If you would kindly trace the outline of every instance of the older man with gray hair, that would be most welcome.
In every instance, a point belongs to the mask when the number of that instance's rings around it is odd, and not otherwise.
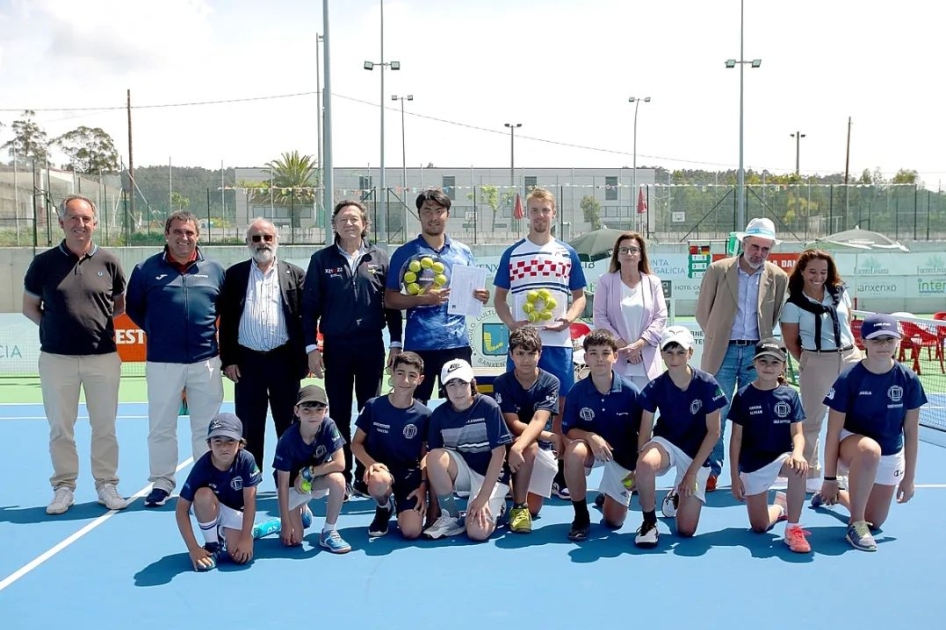
[[[267,219],[257,218],[252,221],[246,232],[246,243],[252,258],[230,266],[227,271],[219,304],[220,322],[220,349],[224,375],[235,383],[235,412],[242,422],[248,451],[253,455],[262,470],[263,465],[267,410],[271,409],[278,439],[291,424],[294,416],[293,408],[300,388],[300,382],[308,372],[302,324],[302,300],[305,271],[297,266],[277,258],[279,239],[277,228]]]
[[[738,234],[743,248],[739,255],[712,262],[703,277],[697,303],[696,319],[704,333],[704,345],[700,368],[713,375],[730,403],[734,393],[756,379],[752,361],[755,345],[759,340],[772,337],[786,296],[788,278],[786,273],[767,259],[773,247],[778,244],[774,223],[768,218],[754,218],[749,222],[744,233]],[[710,457],[711,474],[707,482],[706,491],[715,491],[725,455],[725,420],[728,415],[729,403],[721,411],[723,426],[719,440]]]

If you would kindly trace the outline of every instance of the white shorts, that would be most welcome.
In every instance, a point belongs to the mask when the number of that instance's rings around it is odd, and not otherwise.
[[[674,489],[678,488],[693,460],[678,447],[665,438],[657,436],[652,438],[648,444],[658,444],[668,453],[669,463],[667,467],[657,472],[658,476],[665,474],[672,468],[676,468],[676,476],[674,482]],[[710,466],[702,466],[697,473],[697,488],[693,495],[703,503],[706,502],[705,493],[706,483],[711,471]]]
[[[288,501],[290,510],[296,509],[306,504],[312,499],[319,499],[327,496],[329,493],[329,489],[313,489],[311,493],[305,493],[299,492],[294,486],[289,488],[289,499]]]
[[[880,459],[874,483],[877,485],[892,486],[898,486],[905,471],[905,458],[903,448],[899,452],[889,455],[882,455]],[[847,467],[839,459],[838,464],[838,475],[848,475],[849,471]],[[842,428],[839,439],[839,443],[848,437],[855,434]]]
[[[745,489],[746,496],[753,496],[768,491],[775,483],[786,461],[791,458],[791,453],[784,453],[770,463],[757,470],[750,473],[741,472],[740,477]]]
[[[454,488],[455,492],[461,495],[468,495],[471,500],[476,498],[484,482],[484,477],[471,469],[460,454],[449,449],[445,450],[457,467],[457,475]],[[495,524],[497,519],[505,512],[506,496],[509,491],[509,485],[498,482],[494,486],[488,503],[491,514],[491,520]]]
[[[593,466],[585,468],[586,477],[595,468],[603,467],[601,482],[598,490],[618,503],[626,507],[630,505],[632,492],[625,487],[623,481],[632,471],[618,464],[613,459],[603,463],[596,459]]]
[[[223,529],[242,530],[243,526],[243,512],[232,508],[221,503],[218,503],[218,533],[223,534]]]
[[[551,498],[551,491],[553,482],[558,470],[558,466],[556,456],[553,451],[539,448],[536,455],[533,470],[529,482],[529,493],[547,498]]]

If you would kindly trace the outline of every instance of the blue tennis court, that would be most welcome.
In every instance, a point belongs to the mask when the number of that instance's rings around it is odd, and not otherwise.
[[[122,403],[118,428],[121,447],[121,492],[138,497],[125,512],[109,513],[97,504],[88,466],[88,424],[81,421],[76,429],[82,467],[75,507],[60,517],[47,517],[44,508],[50,497],[46,421],[40,404],[0,404],[0,456],[7,478],[0,490],[0,608],[4,627],[19,630],[64,626],[77,630],[132,625],[138,630],[180,627],[272,628],[285,624],[369,628],[394,627],[467,629],[499,624],[545,627],[583,626],[603,622],[705,627],[744,627],[766,623],[806,627],[940,627],[943,621],[941,574],[946,555],[937,527],[946,506],[946,451],[942,433],[925,429],[920,447],[916,497],[907,505],[893,507],[874,554],[855,551],[843,540],[846,514],[805,509],[802,521],[811,534],[812,555],[793,555],[781,541],[781,525],[765,536],[749,533],[746,513],[725,488],[710,495],[695,539],[676,539],[662,520],[660,548],[650,551],[636,549],[632,541],[641,516],[635,500],[626,524],[617,533],[595,525],[588,541],[577,545],[565,539],[573,509],[555,498],[545,506],[530,535],[515,535],[502,528],[487,544],[471,544],[462,539],[405,542],[395,533],[369,542],[366,531],[374,510],[371,501],[357,498],[346,504],[338,528],[354,549],[347,556],[334,556],[317,546],[325,502],[312,502],[317,517],[301,548],[284,548],[276,537],[256,541],[254,562],[244,567],[225,563],[210,573],[194,573],[175,525],[173,502],[155,511],[141,507],[148,480],[146,405]],[[264,470],[258,519],[278,515],[269,461]],[[181,451],[189,450],[187,419],[178,426]],[[178,481],[179,486],[191,462],[183,460]],[[275,438],[266,439],[272,453]]]

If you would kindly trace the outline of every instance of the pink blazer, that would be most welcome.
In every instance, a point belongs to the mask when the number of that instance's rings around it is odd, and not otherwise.
[[[643,364],[648,377],[652,380],[662,373],[657,348],[661,334],[666,324],[667,310],[660,279],[650,274],[642,274],[641,286],[643,295],[644,307],[642,339],[647,342],[642,351]],[[593,321],[594,327],[608,330],[618,337],[630,343],[637,340],[629,338],[629,333],[621,309],[622,283],[619,271],[605,273],[599,278],[595,291],[593,309]],[[615,370],[623,374],[627,362],[622,360],[615,366]]]

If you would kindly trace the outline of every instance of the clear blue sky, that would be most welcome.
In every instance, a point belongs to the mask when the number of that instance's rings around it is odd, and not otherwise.
[[[400,111],[389,95],[413,94],[406,120],[408,165],[507,166],[510,141],[503,122],[523,123],[516,140],[516,166],[624,166],[632,163],[632,95],[654,99],[639,108],[637,164],[673,168],[734,169],[738,162],[738,70],[725,70],[724,60],[739,57],[739,0],[654,2],[623,0],[440,0],[403,0],[385,2],[385,59],[401,61],[403,70],[385,73],[387,166],[401,165]],[[316,91],[315,37],[322,29],[322,2],[283,0],[0,0],[0,109],[53,109],[38,113],[38,121],[54,136],[80,125],[101,126],[127,151],[124,110],[67,111],[79,107],[123,106],[127,87],[139,106],[264,96]],[[913,0],[896,3],[851,0],[778,2],[746,0],[745,58],[763,58],[762,68],[745,71],[745,166],[777,172],[794,171],[796,142],[788,135],[800,129],[802,173],[843,172],[848,115],[853,117],[851,171],[879,168],[889,177],[900,168],[914,168],[931,189],[946,177],[946,127],[937,96],[943,55],[939,47],[946,11],[941,3]],[[214,166],[259,165],[287,150],[316,151],[316,101],[314,95],[246,103],[139,110],[134,112],[135,163]],[[379,0],[332,0],[331,44],[336,166],[379,165],[380,75],[362,70],[364,60],[380,61]],[[19,113],[0,110],[0,122],[10,124]],[[9,138],[9,129],[0,128],[0,142]]]

